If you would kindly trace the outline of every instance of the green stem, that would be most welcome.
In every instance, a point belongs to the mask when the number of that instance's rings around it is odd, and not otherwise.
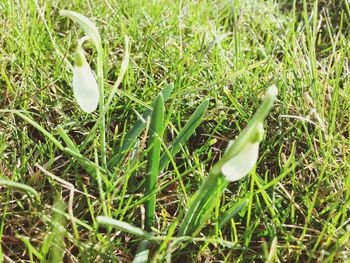
[[[106,168],[107,161],[106,160],[106,147],[105,126],[105,116],[103,113],[105,109],[104,108],[104,88],[103,67],[103,48],[101,44],[99,44],[97,52],[98,52],[97,65],[97,75],[100,94],[99,99],[99,113],[101,117],[100,124],[100,139],[101,155],[101,159],[102,167]]]

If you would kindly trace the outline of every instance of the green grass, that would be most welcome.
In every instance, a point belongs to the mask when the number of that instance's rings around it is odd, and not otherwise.
[[[139,146],[132,156],[130,151],[109,171],[97,168],[101,159],[99,133],[95,131],[90,142],[86,143],[90,131],[99,118],[98,114],[88,115],[82,112],[75,103],[71,86],[73,60],[78,36],[83,37],[83,31],[69,19],[59,16],[59,10],[66,9],[77,11],[89,17],[99,29],[104,46],[105,78],[105,95],[109,95],[118,76],[125,50],[125,35],[129,36],[130,60],[128,69],[106,115],[106,150],[107,162],[122,143],[126,134],[141,114],[150,108],[158,93],[169,83],[174,82],[173,92],[165,104],[164,121],[167,125],[161,148],[173,141],[202,102],[209,98],[208,109],[195,133],[158,177],[152,240],[149,253],[154,262],[191,262],[216,261],[233,262],[272,261],[272,255],[281,262],[341,262],[349,260],[350,188],[350,141],[349,137],[350,91],[349,45],[350,5],[347,0],[331,1],[264,1],[260,0],[230,1],[26,1],[0,0],[0,168],[0,230],[1,242],[0,257],[17,261],[38,262],[41,257],[59,261],[64,248],[64,260],[70,262],[132,261],[142,237],[134,234],[145,227],[145,200],[143,185],[147,170],[147,128],[139,135]],[[267,87],[275,83],[279,90],[277,102],[265,122],[266,135],[261,143],[257,169],[244,179],[229,185],[215,207],[207,225],[196,237],[183,239],[177,237],[182,218],[191,196],[204,181],[210,170],[223,154],[229,140],[234,139],[246,125],[259,105]],[[97,69],[97,53],[92,43],[84,45],[92,69]],[[98,216],[113,217],[113,223],[124,227],[122,232],[109,226],[99,226]],[[23,118],[25,114],[59,141],[54,142]],[[223,226],[217,219],[230,212],[235,215]],[[65,149],[64,132],[72,139],[70,146],[80,151]],[[239,212],[235,211],[238,200],[245,204]],[[128,187],[129,178],[140,187]],[[57,197],[59,192],[65,202],[65,206]],[[51,243],[59,249],[48,250]],[[52,238],[52,233],[58,233],[57,241]]]

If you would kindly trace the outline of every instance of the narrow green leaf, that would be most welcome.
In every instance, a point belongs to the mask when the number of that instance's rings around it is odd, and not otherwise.
[[[173,157],[179,152],[181,148],[195,131],[195,130],[201,122],[204,115],[208,107],[209,103],[209,99],[206,99],[201,103],[192,115],[188,121],[169,147],[169,152],[170,152],[172,157]],[[164,170],[165,167],[169,164],[170,160],[169,154],[168,153],[164,153],[161,158],[160,166],[160,170]]]
[[[197,192],[193,195],[189,203],[189,208],[185,215],[179,231],[177,236],[195,236],[201,229],[204,224],[211,213],[216,203],[217,198],[219,198],[222,192],[227,186],[227,181],[225,181],[223,177],[214,174],[210,174],[206,180],[200,187]]]
[[[145,226],[147,230],[150,230],[154,220],[156,197],[155,192],[156,188],[157,178],[159,174],[160,151],[161,149],[161,139],[163,131],[164,119],[164,102],[162,94],[158,94],[153,110],[150,124],[149,135],[149,139],[148,143],[149,149],[147,157],[147,171],[145,183],[145,196],[150,196],[145,203]]]
[[[142,119],[138,119],[135,123],[133,127],[129,130],[120,144],[117,148],[117,149],[112,156],[109,162],[109,167],[114,168],[123,157],[126,152],[128,152],[129,148],[135,143],[138,137],[146,126],[145,120],[151,116],[152,112],[153,111],[147,109],[142,115]],[[170,95],[174,87],[173,83],[171,83],[162,89],[161,93],[163,97],[165,103],[170,97]],[[155,100],[152,104],[153,107],[155,104]]]
[[[113,227],[121,231],[129,233],[139,237],[147,239],[152,237],[152,234],[141,229],[128,223],[110,218],[105,216],[97,216],[96,219],[97,223],[101,225],[105,225]]]
[[[145,240],[141,241],[137,249],[137,251],[135,257],[132,262],[133,263],[146,263],[148,262],[149,250],[149,241]]]
[[[77,153],[79,153],[79,150],[77,148],[75,143],[74,142],[68,135],[64,130],[61,125],[58,125],[57,130],[58,133],[63,140],[66,144],[69,149]]]
[[[50,245],[48,246],[50,250],[49,262],[55,263],[59,263],[63,261],[63,258],[65,251],[64,232],[61,230],[66,228],[66,221],[64,216],[62,214],[55,212],[53,216],[52,225],[52,232],[51,232],[49,240],[50,240]],[[65,208],[65,204],[61,197],[59,196],[55,202],[54,207],[55,208],[60,211],[64,212]]]
[[[227,211],[226,211],[224,216],[220,219],[219,228],[221,229],[224,225],[228,223],[231,218],[232,218],[238,213],[248,204],[249,200],[249,198],[244,198],[239,201]]]
[[[27,185],[10,180],[6,179],[4,179],[0,178],[0,185],[4,185],[10,187],[15,188],[17,189],[25,192],[31,195],[36,197],[37,201],[41,202],[40,201],[40,197],[37,191],[31,187]]]

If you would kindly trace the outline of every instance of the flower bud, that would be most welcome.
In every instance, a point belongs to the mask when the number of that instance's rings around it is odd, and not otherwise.
[[[73,80],[72,84],[73,88],[73,92],[78,104],[81,108],[81,109],[87,113],[90,113],[96,110],[99,100],[99,90],[98,85],[91,69],[89,65],[86,60],[84,52],[79,44],[77,50],[75,54],[75,63],[73,71]]]
[[[255,130],[242,148],[224,163],[221,168],[221,171],[228,181],[236,181],[241,179],[245,177],[252,169],[258,160],[259,144],[263,137],[264,132],[262,123],[259,123],[255,128]],[[234,141],[229,147],[235,147]]]

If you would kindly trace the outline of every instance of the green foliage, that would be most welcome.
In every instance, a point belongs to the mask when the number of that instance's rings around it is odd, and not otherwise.
[[[151,117],[152,111],[153,110],[146,110],[142,115],[142,119],[138,119],[133,126],[126,134],[122,139],[120,144],[117,148],[117,149],[113,154],[109,162],[109,166],[110,166],[112,170],[118,163],[122,158],[123,155],[124,157],[130,148],[136,141],[146,126],[146,120]],[[169,98],[174,87],[175,86],[171,83],[164,87],[161,93],[163,97],[164,102],[166,102]],[[152,108],[155,104],[155,100],[152,105]]]
[[[47,250],[44,258],[42,249],[53,230],[64,239],[64,260],[75,262],[116,262],[141,257],[143,262],[189,262],[215,261],[230,262],[279,261],[302,262],[306,261],[343,262],[349,258],[349,234],[347,230],[350,200],[349,149],[349,114],[350,110],[349,55],[350,10],[348,1],[268,1],[256,0],[234,1],[109,1],[102,5],[97,1],[1,1],[0,68],[0,179],[23,184],[25,188],[0,183],[0,234],[2,242],[0,260],[38,262],[49,259],[52,252]],[[190,228],[184,228],[182,219],[187,215],[197,191],[205,183],[209,173],[224,157],[228,142],[243,133],[266,88],[275,83],[280,94],[275,106],[265,122],[265,132],[256,166],[247,178],[218,189],[208,184],[203,197],[213,193],[214,207],[203,199],[199,202],[208,213],[200,215]],[[71,86],[74,55],[78,41],[90,32],[80,23],[87,18],[95,24],[100,40],[92,36],[82,47],[101,90],[98,112],[86,115],[75,104]],[[154,194],[145,194],[144,190],[149,150],[149,124],[156,96],[160,91],[163,95],[165,107],[164,130],[161,139],[161,163]],[[148,237],[130,232],[129,225],[145,232],[145,204],[152,195],[156,196],[156,219]],[[58,209],[54,204],[57,191],[70,202],[69,209]],[[99,214],[122,223],[123,228],[97,222]],[[201,102],[205,105],[210,100],[198,119],[193,116]],[[53,222],[58,215],[64,218],[63,229]],[[240,147],[231,144],[231,158]],[[172,83],[168,98],[162,91],[169,87],[167,83]],[[60,15],[62,9],[77,12],[65,11],[68,18]],[[252,141],[261,139],[255,131]],[[180,228],[190,236],[180,236]],[[135,122],[135,112],[139,117]]]
[[[207,109],[209,104],[209,100],[207,99],[201,103],[184,126],[176,137],[171,143],[169,147],[168,152],[163,153],[160,163],[160,170],[164,170],[164,169],[168,164],[170,162],[171,158],[174,158],[176,154],[180,151],[181,147],[185,144],[190,137],[190,136],[194,134],[195,130],[201,122],[204,115]],[[169,158],[169,154],[171,155]]]
[[[30,198],[32,198],[32,196],[36,198],[36,201],[40,202],[40,197],[37,191],[31,187],[25,184],[19,183],[11,180],[5,179],[0,178],[0,185],[6,186],[7,187],[11,187],[18,190],[28,193]]]

